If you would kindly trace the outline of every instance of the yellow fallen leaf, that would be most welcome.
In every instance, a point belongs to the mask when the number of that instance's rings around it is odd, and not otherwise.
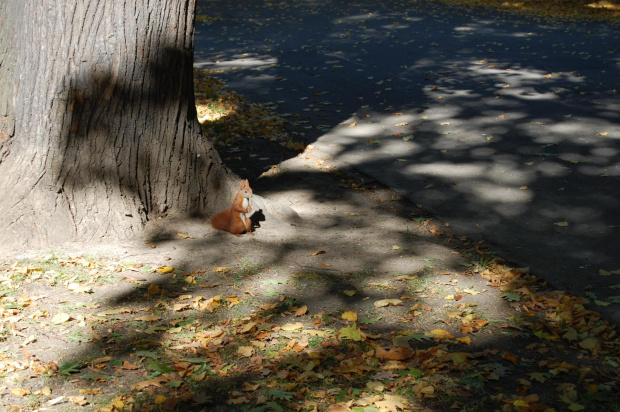
[[[451,353],[448,355],[455,365],[456,364],[461,364],[465,362],[468,358],[469,354],[465,352],[453,352],[455,353]]]
[[[214,270],[215,272],[220,273],[227,273],[230,269],[227,267],[215,267]]]
[[[384,307],[392,305],[393,306],[397,306],[402,305],[402,300],[398,299],[385,299],[374,302],[373,305],[376,307]]]
[[[58,313],[52,318],[51,322],[54,324],[60,324],[65,323],[72,319],[72,318],[69,314],[65,313]]]
[[[174,267],[168,266],[162,266],[156,269],[160,273],[164,274],[169,273],[173,271],[174,271]]]
[[[450,332],[443,329],[434,329],[424,334],[427,336],[431,336],[436,339],[453,339],[454,337]]]
[[[566,221],[560,221],[562,222],[557,222],[553,224],[560,227],[563,227],[568,226],[568,222]]]
[[[344,294],[350,297],[354,296],[357,292],[354,290],[346,290],[342,292],[344,293]]]
[[[226,302],[230,305],[228,306],[239,304],[240,302],[237,296],[229,296],[225,298]]]
[[[401,248],[400,246],[394,245],[392,247],[393,250],[400,250]]]
[[[281,329],[285,331],[292,331],[299,330],[303,329],[303,324],[298,322],[296,323],[288,323],[282,326]]]
[[[469,345],[471,344],[471,340],[470,336],[464,336],[466,337],[462,337],[455,339],[458,341],[462,343],[466,343],[464,344]]]
[[[366,387],[370,390],[379,392],[383,392],[385,390],[385,386],[382,382],[376,381],[370,381],[366,383]]]
[[[187,234],[179,233],[177,235],[182,238],[185,239],[194,239],[196,238]]]
[[[589,338],[587,338],[583,340],[578,343],[580,347],[584,349],[591,350],[595,349],[598,345],[598,339],[593,337]]]
[[[513,402],[513,406],[521,408],[521,407],[525,408],[529,408],[529,403],[525,401],[518,399]]]
[[[349,321],[357,321],[358,317],[356,312],[354,311],[346,311],[341,315],[342,319]]]
[[[156,285],[154,284],[150,284],[147,291],[149,295],[154,295],[159,293],[160,292],[160,288]]]
[[[177,312],[179,311],[183,311],[183,310],[191,308],[189,307],[191,306],[187,303],[183,304],[174,304],[173,306],[173,310]]]
[[[608,132],[601,132],[596,134],[599,136],[607,136],[608,134]]]
[[[30,395],[31,392],[29,390],[18,388],[12,388],[11,391],[12,395],[18,397],[22,397],[28,395]]]

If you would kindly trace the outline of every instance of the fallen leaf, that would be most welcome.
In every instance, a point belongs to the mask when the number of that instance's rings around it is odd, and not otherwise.
[[[366,387],[370,390],[378,392],[382,392],[385,390],[385,386],[382,382],[374,381],[370,381],[366,383]]]
[[[462,343],[466,343],[464,344],[469,345],[471,344],[471,340],[470,336],[464,336],[466,337],[462,337],[455,339],[458,341]]]
[[[312,256],[316,256],[320,254],[324,254],[328,252],[324,251],[326,250],[321,249],[317,250],[311,253]]]
[[[68,289],[76,293],[93,293],[93,291],[92,286],[88,285],[83,285],[76,283],[71,283],[68,285]]]
[[[598,339],[593,337],[589,338],[587,338],[583,340],[578,343],[579,346],[584,349],[591,350],[595,349],[598,345]]]
[[[135,318],[134,320],[139,321],[153,322],[154,321],[161,320],[161,316],[150,314],[148,315],[146,315]]]
[[[174,271],[174,267],[168,266],[162,266],[156,269],[160,273],[164,274],[169,273],[173,271]]]
[[[400,396],[394,395],[390,395],[386,394],[383,399],[385,400],[377,401],[373,404],[378,407],[382,411],[395,412],[407,410],[407,406],[408,406],[406,398]]]
[[[396,347],[392,347],[390,350],[386,350],[379,346],[375,347],[375,357],[379,359],[388,360],[393,360],[400,361],[408,359],[414,355],[414,350],[410,348],[401,347],[401,346]]]
[[[402,300],[398,299],[382,299],[384,300],[380,300],[373,303],[373,306],[378,307],[384,307],[392,305],[393,306],[399,306],[403,304]]]
[[[599,269],[598,273],[601,276],[620,275],[620,269],[609,271],[603,269]]]
[[[358,318],[357,313],[354,311],[346,311],[340,316],[345,320],[355,322]]]
[[[241,390],[244,392],[253,392],[257,390],[258,389],[260,385],[259,383],[255,384],[252,384],[248,382],[243,382],[243,384]]]
[[[60,324],[65,323],[72,319],[71,315],[70,315],[66,313],[58,313],[52,318],[51,322],[54,324]]]
[[[12,396],[21,397],[28,395],[32,394],[31,393],[29,390],[18,388],[13,388],[15,389],[11,389]]]
[[[67,400],[79,406],[83,406],[87,404],[88,404],[88,402],[84,396],[69,396],[68,395]]]
[[[308,310],[307,305],[305,305],[299,308],[295,311],[295,316],[301,316],[307,313]]]
[[[361,330],[357,327],[356,323],[354,323],[350,325],[339,330],[339,337],[342,339],[349,339],[358,342],[362,340]]]
[[[150,386],[162,387],[162,384],[169,382],[169,378],[162,375],[160,375],[160,376],[140,382],[135,385],[134,384],[134,389],[144,389]]]
[[[456,364],[461,364],[465,362],[471,354],[464,352],[453,352],[455,353],[451,353],[448,355],[455,365]]]
[[[250,357],[254,354],[254,350],[252,346],[240,346],[237,351],[237,354],[243,357]]]
[[[451,333],[443,329],[434,329],[424,334],[427,336],[430,336],[436,339],[453,339],[454,337]]]
[[[568,226],[568,222],[566,221],[560,221],[562,222],[557,222],[553,224],[560,227],[563,227]]]
[[[357,292],[354,290],[346,290],[342,292],[344,293],[344,294],[350,297],[354,296]]]
[[[296,323],[288,323],[282,326],[281,329],[285,331],[289,331],[302,330],[303,328],[303,324],[298,322]]]

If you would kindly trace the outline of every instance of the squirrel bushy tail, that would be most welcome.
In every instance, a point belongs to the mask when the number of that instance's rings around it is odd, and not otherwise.
[[[229,232],[239,237],[244,233],[250,234],[252,224],[250,218],[246,215],[252,211],[250,199],[252,195],[252,190],[247,179],[240,181],[238,192],[230,208],[216,214],[211,221],[212,226],[217,229]]]

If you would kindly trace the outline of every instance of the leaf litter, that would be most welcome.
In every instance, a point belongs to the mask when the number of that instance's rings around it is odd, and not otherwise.
[[[248,264],[238,259],[188,271],[155,260],[136,263],[100,257],[50,255],[36,259],[0,263],[0,402],[10,410],[82,410],[115,411],[178,410],[207,407],[211,410],[384,411],[429,410],[564,410],[615,409],[619,403],[620,340],[615,327],[589,308],[587,299],[550,289],[526,268],[514,268],[497,256],[480,269],[474,263],[486,255],[487,246],[438,229],[431,219],[421,219],[409,229],[413,237],[427,237],[450,246],[464,263],[447,267],[431,258],[409,273],[380,273],[341,267],[327,277],[318,259],[334,248],[308,248],[303,255],[315,260],[294,270]],[[205,134],[218,146],[230,149],[247,138],[265,138],[295,151],[304,148],[285,134],[287,120],[275,116],[270,105],[251,103],[228,89],[207,71],[196,69],[197,109]],[[340,295],[339,306],[312,301],[308,289],[326,284]],[[354,179],[338,175],[341,185],[364,196],[375,196],[381,189],[368,189]],[[184,231],[178,235],[185,242],[201,238]],[[383,253],[398,251],[389,238]],[[615,275],[618,270],[600,269],[600,276]],[[311,149],[304,155],[314,161]],[[329,169],[317,162],[318,170]]]
[[[61,410],[74,407],[95,411],[208,409],[213,411],[322,410],[483,410],[576,410],[613,407],[619,401],[617,393],[620,340],[614,327],[586,306],[586,300],[549,288],[526,269],[513,267],[495,256],[488,260],[488,246],[444,231],[429,231],[433,224],[421,219],[394,218],[410,221],[411,240],[422,237],[445,243],[457,255],[451,265],[435,256],[419,260],[420,265],[410,273],[346,270],[352,260],[335,260],[335,274],[317,265],[316,259],[332,253],[312,255],[315,250],[335,251],[337,246],[322,239],[324,249],[307,246],[288,269],[254,264],[246,257],[187,271],[168,260],[165,271],[156,259],[137,262],[90,257],[50,255],[42,258],[3,263],[0,269],[0,335],[4,348],[0,354],[1,402],[14,410]],[[381,189],[361,191],[348,188],[368,200]],[[326,286],[341,298],[333,300],[319,290]],[[390,246],[392,238],[374,240]],[[394,252],[387,247],[380,250],[388,257]],[[460,300],[445,300],[446,295],[461,296]],[[390,201],[390,208],[406,205]],[[73,283],[84,287],[68,290]],[[404,237],[402,244],[413,248]]]

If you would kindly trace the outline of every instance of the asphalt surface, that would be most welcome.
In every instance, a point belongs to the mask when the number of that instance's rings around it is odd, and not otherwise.
[[[267,103],[292,121],[290,134],[343,161],[392,188],[446,224],[455,231],[486,242],[503,257],[547,280],[554,287],[603,301],[620,295],[620,262],[620,39],[618,28],[604,23],[555,23],[489,11],[457,9],[433,2],[357,1],[246,2],[214,0],[199,0],[197,14],[208,18],[199,19],[196,27],[195,66],[216,70],[231,88],[253,100]],[[618,303],[598,308],[619,323]]]

